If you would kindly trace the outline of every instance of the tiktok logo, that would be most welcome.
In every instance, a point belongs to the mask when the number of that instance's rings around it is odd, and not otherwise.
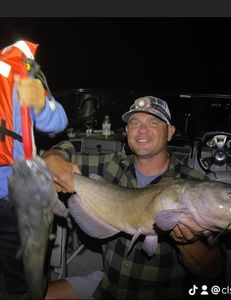
[[[198,288],[194,283],[193,286],[191,289],[190,288],[188,292],[190,296],[191,295],[192,296],[196,294],[196,291]]]

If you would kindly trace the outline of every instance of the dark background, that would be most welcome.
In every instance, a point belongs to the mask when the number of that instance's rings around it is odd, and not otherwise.
[[[52,90],[59,90],[71,88],[151,88],[157,91],[179,92],[231,93],[231,63],[230,56],[231,18],[0,18],[0,48],[20,39],[26,39],[40,44],[36,57],[46,75]]]
[[[161,97],[168,101],[179,135],[198,136],[209,130],[230,130],[231,124],[231,62],[231,18],[163,18],[159,17],[147,18],[82,18],[78,17],[74,18],[31,18],[0,18],[0,49],[20,39],[28,40],[39,44],[35,59],[41,66],[47,78],[51,91],[63,105],[68,114],[70,127],[85,129],[86,125],[81,118],[79,104],[86,95],[100,100],[100,105],[93,117],[92,127],[99,128],[104,114],[109,114],[112,119],[112,129],[120,129],[124,125],[121,121],[121,114],[126,111],[135,98],[139,96],[150,95]],[[91,107],[87,106],[84,110],[85,121],[91,117]],[[190,98],[179,96],[183,94],[190,95]],[[219,125],[228,118],[226,125]]]

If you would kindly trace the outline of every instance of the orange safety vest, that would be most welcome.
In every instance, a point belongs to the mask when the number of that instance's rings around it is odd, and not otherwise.
[[[14,82],[14,74],[19,74],[20,75],[25,68],[25,63],[21,58],[33,59],[38,45],[31,42],[25,41],[18,41],[11,45],[0,50],[0,165],[8,165],[14,163],[13,153],[13,149],[14,139],[18,139],[21,140],[21,136],[14,132],[13,123],[13,116],[12,97]]]

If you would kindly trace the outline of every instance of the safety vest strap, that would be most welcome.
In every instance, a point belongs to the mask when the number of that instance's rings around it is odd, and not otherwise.
[[[21,142],[22,142],[22,136],[13,131],[6,128],[6,121],[4,120],[0,120],[0,141],[4,141],[6,140],[6,136],[9,136]]]

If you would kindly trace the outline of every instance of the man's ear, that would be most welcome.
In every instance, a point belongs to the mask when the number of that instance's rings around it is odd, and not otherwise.
[[[171,125],[169,125],[168,128],[168,133],[167,140],[168,142],[171,141],[172,137],[174,134],[176,129],[175,126]]]

